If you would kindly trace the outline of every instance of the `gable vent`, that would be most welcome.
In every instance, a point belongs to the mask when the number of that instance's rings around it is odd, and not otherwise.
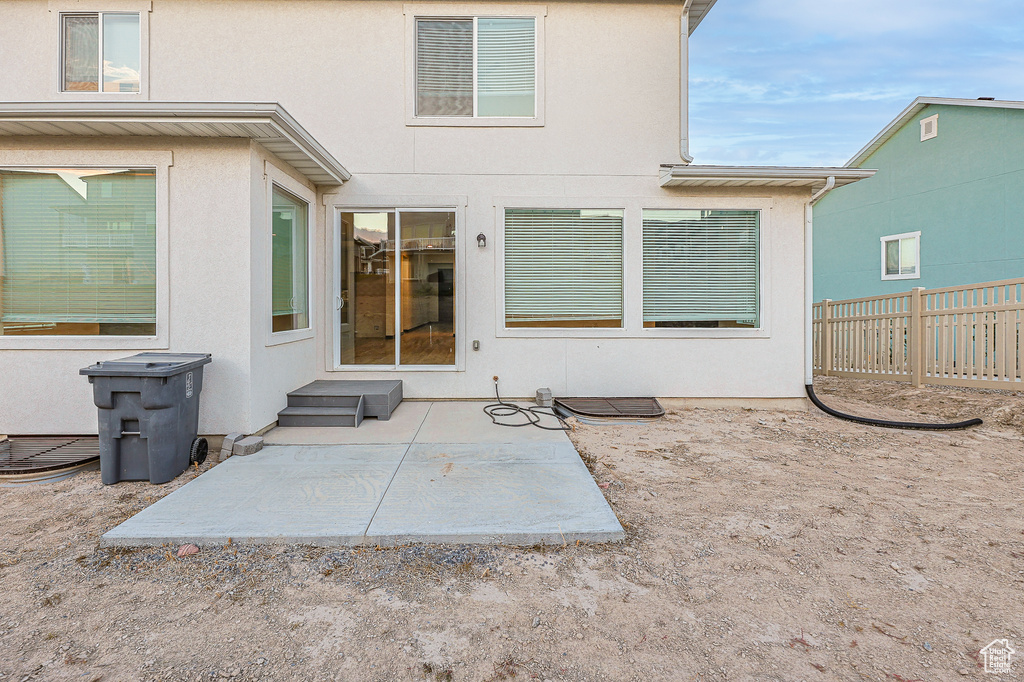
[[[921,133],[920,141],[923,141],[937,137],[937,124],[938,114],[925,118],[920,121]]]

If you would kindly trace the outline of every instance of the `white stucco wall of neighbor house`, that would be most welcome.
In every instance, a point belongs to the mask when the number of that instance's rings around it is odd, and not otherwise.
[[[98,338],[79,340],[57,337],[0,336],[0,433],[88,434],[97,432],[96,411],[88,378],[79,375],[79,369],[97,361],[117,358],[143,351],[209,352],[215,361],[204,368],[204,385],[201,401],[201,431],[220,434],[250,424],[250,263],[247,256],[250,242],[250,143],[246,140],[146,138],[79,138],[71,141],[48,138],[0,138],[0,165],[85,166],[155,166],[157,170],[157,225],[158,339]]]

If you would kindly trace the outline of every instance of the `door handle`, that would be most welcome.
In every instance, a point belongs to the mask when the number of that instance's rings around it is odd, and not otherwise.
[[[338,294],[335,298],[336,309],[341,310],[344,308],[345,302],[344,298]]]

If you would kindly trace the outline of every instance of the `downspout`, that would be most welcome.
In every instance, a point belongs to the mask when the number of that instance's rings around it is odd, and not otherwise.
[[[814,302],[813,287],[813,206],[822,198],[835,187],[835,176],[829,176],[823,188],[814,193],[809,201],[805,206],[805,329],[805,386],[813,384],[813,306]]]
[[[688,47],[689,25],[689,13],[692,0],[684,0],[682,10],[680,26],[680,146],[679,150],[682,161],[686,165],[690,164],[693,160],[689,153],[688,122]]]

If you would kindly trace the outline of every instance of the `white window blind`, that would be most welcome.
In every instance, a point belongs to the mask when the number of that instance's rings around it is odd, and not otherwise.
[[[505,314],[507,326],[594,327],[604,326],[618,327],[622,326],[623,294],[622,260],[623,212],[618,210],[506,209],[504,241],[505,259]]]
[[[692,210],[643,210],[643,318],[646,326],[757,326],[759,319],[759,211]]]
[[[422,19],[417,21],[416,70],[417,103],[416,110],[418,116],[473,116],[473,20],[446,20]]]
[[[151,169],[32,169],[0,168],[0,322],[3,334],[146,335],[155,334],[156,310],[156,196],[155,171]]]
[[[478,22],[477,69],[477,116],[535,116],[535,20],[531,18],[479,18]]]
[[[416,116],[513,117],[534,117],[536,112],[536,20],[532,17],[482,17],[461,19],[418,19],[416,23]]]

